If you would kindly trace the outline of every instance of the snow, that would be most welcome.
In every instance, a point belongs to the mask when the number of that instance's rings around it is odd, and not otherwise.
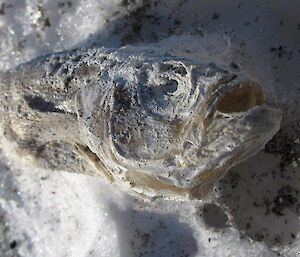
[[[236,0],[224,1],[217,0],[197,1],[135,1],[75,0],[69,1],[47,0],[0,0],[0,70],[5,70],[43,54],[83,46],[121,46],[127,44],[142,44],[155,42],[173,35],[195,34],[213,39],[219,47],[215,50],[215,57],[226,53],[225,57],[245,68],[263,82],[271,103],[281,107],[284,113],[282,130],[266,148],[257,155],[233,168],[225,178],[216,186],[215,191],[209,198],[199,202],[177,202],[160,200],[144,202],[121,191],[97,178],[63,172],[53,172],[30,166],[7,155],[5,149],[1,149],[0,168],[0,256],[60,257],[117,256],[123,257],[152,256],[210,256],[300,256],[299,239],[300,168],[296,164],[300,158],[299,135],[300,130],[299,97],[300,25],[299,13],[300,4],[298,0],[280,1],[261,0],[240,2]],[[197,49],[187,40],[185,48]]]

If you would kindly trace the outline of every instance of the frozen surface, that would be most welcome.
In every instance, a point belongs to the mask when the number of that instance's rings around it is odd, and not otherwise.
[[[119,256],[123,257],[152,256],[211,256],[300,256],[299,226],[300,198],[300,153],[299,73],[300,55],[300,35],[299,0],[281,1],[219,1],[215,0],[199,1],[108,1],[84,0],[68,1],[0,0],[0,70],[8,69],[20,63],[49,52],[83,46],[121,46],[127,44],[138,44],[153,43],[170,36],[192,34],[213,41],[217,49],[212,49],[216,56],[225,55],[229,62],[245,67],[264,84],[271,103],[280,107],[284,110],[283,128],[260,154],[233,168],[217,186],[211,198],[201,202],[177,202],[157,200],[153,202],[143,202],[117,190],[99,179],[61,172],[52,173],[30,167],[6,155],[5,149],[1,150],[0,181],[0,256],[69,256]],[[187,40],[184,45],[188,55],[198,47]],[[170,40],[175,49],[177,40]]]

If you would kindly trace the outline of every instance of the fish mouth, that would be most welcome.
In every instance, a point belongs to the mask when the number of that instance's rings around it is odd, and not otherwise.
[[[242,80],[228,87],[225,87],[224,90],[214,103],[214,110],[217,115],[221,115],[225,118],[233,117],[242,120],[242,124],[246,127],[251,127],[256,131],[248,138],[244,140],[248,141],[270,134],[274,135],[278,131],[280,127],[282,115],[282,110],[267,102],[265,94],[262,87],[258,82],[250,80]]]
[[[247,81],[242,81],[229,88],[225,89],[226,90],[223,94],[218,100],[216,106],[216,110],[221,113],[228,114],[240,113],[245,112],[257,106],[260,106],[264,104],[266,100],[264,92],[262,88],[258,83],[254,81],[246,80]]]

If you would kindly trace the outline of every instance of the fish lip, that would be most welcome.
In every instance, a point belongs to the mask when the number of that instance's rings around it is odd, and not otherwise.
[[[265,104],[257,106],[247,111],[244,115],[251,118],[251,115],[253,115],[255,120],[255,116],[259,117],[261,114],[263,122],[261,122],[262,125],[258,127],[256,123],[255,126],[258,131],[258,132],[253,134],[253,136],[257,136],[262,134],[265,133],[274,135],[280,128],[283,112],[280,108],[272,106],[269,105],[265,103]]]

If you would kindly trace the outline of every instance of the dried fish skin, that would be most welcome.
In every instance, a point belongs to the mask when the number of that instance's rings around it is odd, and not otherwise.
[[[1,86],[5,85],[7,98],[1,100],[9,115],[1,121],[5,132],[3,138],[10,138],[9,142],[15,141],[20,149],[25,149],[33,159],[41,159],[34,150],[43,146],[49,152],[42,157],[44,164],[56,168],[65,168],[78,172],[104,176],[117,186],[131,192],[135,192],[146,197],[163,197],[173,199],[198,199],[204,196],[229,168],[255,154],[280,129],[281,111],[266,104],[263,90],[259,83],[242,71],[234,73],[209,61],[201,60],[197,61],[172,54],[165,48],[145,47],[125,47],[118,49],[90,49],[59,53],[40,58],[19,67],[14,71],[2,75]],[[55,159],[54,153],[60,149],[60,158]],[[84,161],[77,160],[74,156],[80,156]],[[77,161],[71,163],[72,158]],[[56,147],[52,146],[55,141]]]

